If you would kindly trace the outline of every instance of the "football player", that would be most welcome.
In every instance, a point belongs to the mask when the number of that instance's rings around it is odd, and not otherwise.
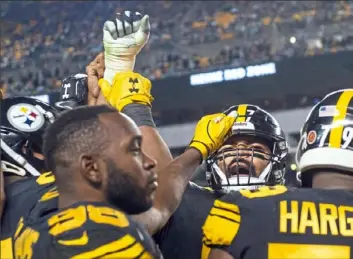
[[[42,141],[42,136],[46,127],[54,121],[57,113],[55,109],[49,105],[33,98],[25,97],[15,97],[1,100],[1,167],[4,177],[6,200],[5,206],[1,222],[0,241],[1,247],[1,258],[11,258],[11,233],[15,230],[19,219],[26,214],[42,195],[53,187],[54,177],[49,173],[40,174],[45,172],[44,159],[41,149]]]
[[[287,152],[287,146],[283,132],[275,118],[267,112],[256,106],[243,104],[231,107],[227,112],[237,111],[240,115],[233,127],[232,136],[216,154],[208,158],[207,164],[209,170],[207,174],[211,189],[206,189],[189,182],[179,207],[166,224],[159,224],[154,227],[148,226],[149,233],[153,234],[163,254],[168,258],[200,258],[202,243],[202,226],[215,200],[224,194],[224,190],[244,188],[254,188],[264,185],[282,184],[284,182],[285,164]],[[151,84],[148,79],[142,77],[136,73],[130,74],[140,82],[133,85],[128,79],[125,84],[115,87],[117,91],[116,95],[112,94],[109,83],[100,80],[102,92],[108,102],[119,110],[129,115],[139,125],[144,122],[144,126],[139,128],[143,131],[144,140],[149,141],[145,146],[150,149],[148,153],[153,155],[154,147],[161,140],[150,135],[143,130],[153,131],[155,126],[147,121],[153,121],[151,115],[151,102],[153,98],[150,93]],[[128,112],[133,103],[139,107],[138,112]],[[113,103],[109,96],[119,96]],[[162,152],[157,152],[155,157],[161,157]],[[168,157],[158,160],[163,162],[168,161]],[[91,71],[94,76],[99,73]],[[239,176],[242,180],[236,183]],[[234,173],[229,174],[230,168]],[[133,87],[135,91],[130,92]],[[223,155],[227,157],[222,160]],[[119,77],[122,78],[124,74]]]
[[[162,202],[152,204],[154,193],[157,187],[156,176],[152,171],[155,166],[155,161],[148,157],[141,149],[142,135],[135,123],[128,117],[107,106],[87,106],[65,112],[49,127],[45,135],[44,148],[45,159],[55,176],[59,194],[58,199],[59,211],[52,213],[50,207],[38,214],[38,218],[27,217],[21,219],[14,237],[14,245],[15,257],[44,258],[97,258],[109,255],[112,258],[158,258],[159,254],[152,242],[142,228],[123,213],[136,214],[145,212],[136,218],[146,225],[151,222],[161,221],[162,216],[157,211]],[[188,149],[165,168],[160,174],[164,186],[157,189],[156,199],[161,201],[160,196],[169,196],[181,198],[181,194],[175,192],[174,183],[180,183],[179,178],[183,178],[184,187],[201,161],[214,152],[228,136],[235,119],[234,113],[226,115],[221,113],[203,117],[196,127],[194,136]],[[158,219],[150,219],[157,215]],[[175,189],[182,190],[181,186]],[[176,205],[172,203],[168,207]]]
[[[257,106],[245,104],[230,107],[225,113],[237,111],[238,117],[232,128],[232,138],[228,139],[218,151],[211,157],[207,160],[208,170],[206,176],[210,184],[213,189],[225,189],[238,190],[246,187],[247,189],[254,188],[264,185],[269,185],[284,184],[285,166],[286,157],[288,153],[288,148],[284,133],[276,119],[269,113]]]
[[[166,258],[200,258],[202,245],[202,226],[215,200],[223,195],[225,191],[232,189],[237,190],[241,188],[254,188],[264,185],[284,184],[285,166],[287,147],[283,131],[274,117],[264,110],[256,106],[243,104],[231,107],[227,112],[236,111],[241,114],[233,126],[232,135],[217,153],[207,159],[208,170],[206,174],[210,184],[210,189],[202,188],[191,182],[187,186],[180,205],[176,211],[168,221],[167,224],[149,228],[149,233],[154,234],[155,239]],[[133,77],[138,79],[141,84],[135,84],[134,88],[138,89],[139,98],[136,97],[136,93],[127,90],[133,86],[128,81],[126,85],[120,84],[119,100],[130,98],[130,102],[141,107],[151,107],[152,96],[150,95],[149,80],[136,73],[132,73]],[[155,129],[147,122],[152,120],[148,119],[151,114],[151,108],[132,114],[128,109],[130,104],[118,107],[117,102],[113,103],[109,98],[110,85],[101,81],[102,92],[107,98],[108,102],[124,113],[126,112],[139,125],[142,130]],[[158,142],[144,132],[143,137],[153,145]],[[145,120],[145,126],[140,124]],[[238,176],[242,181],[237,182]],[[167,161],[168,157],[161,160]],[[145,119],[141,121],[140,116]],[[104,89],[108,90],[107,94]]]
[[[233,106],[226,111],[226,114],[235,111],[239,114],[232,127],[232,135],[222,146],[217,152],[208,158],[206,163],[208,168],[206,175],[211,188],[207,189],[198,186],[190,182],[185,192],[181,203],[166,225],[154,236],[163,254],[167,258],[200,258],[202,245],[202,226],[206,218],[216,199],[221,197],[225,193],[230,190],[249,189],[257,188],[263,185],[268,185],[283,184],[284,180],[285,167],[285,163],[287,152],[287,145],[283,131],[274,117],[264,110],[255,105],[245,104]]]
[[[234,131],[234,137],[227,143],[233,145],[233,151],[228,153],[227,164],[234,166],[234,160],[241,158],[243,162],[237,169],[244,173],[248,170],[252,173],[245,175],[239,175],[244,179],[243,183],[235,184],[233,176],[233,185],[229,187],[227,181],[222,182],[224,189],[235,188],[252,188],[264,184],[274,184],[283,182],[286,148],[283,133],[276,120],[266,112],[255,106],[247,105],[232,106],[232,111],[240,111],[241,118],[235,126],[239,127],[247,120],[252,120],[248,125],[255,124],[258,130],[247,129]],[[209,179],[211,184],[217,191],[207,190],[189,182],[183,197],[182,202],[167,224],[161,224],[162,220],[157,224],[148,224],[149,233],[156,234],[155,239],[158,243],[163,253],[168,258],[200,258],[202,243],[202,232],[201,228],[215,199],[223,195],[220,186],[220,182],[217,177],[217,173],[222,174],[219,170],[214,172],[218,163],[221,169],[224,164],[216,156],[208,158],[209,175],[213,172],[214,177]],[[140,83],[127,83],[130,87],[124,90],[119,86],[120,92],[116,94],[120,97],[119,102],[114,103],[109,99],[110,89],[109,82],[101,83],[102,91],[109,103],[132,118],[140,128],[144,137],[143,149],[158,161],[160,167],[171,159],[170,154],[161,148],[166,145],[156,132],[151,113],[151,103],[153,99],[150,93],[150,83],[135,72],[133,75]],[[91,80],[97,82],[104,62],[97,57],[90,65],[91,70],[86,72]],[[89,96],[98,96],[94,83],[90,83],[88,78]],[[110,24],[111,34],[116,31],[123,35],[123,30]],[[239,151],[245,154],[237,156],[233,153]],[[104,54],[112,55],[111,48]],[[228,168],[223,168],[224,172],[228,172]],[[248,179],[251,175],[251,181],[248,185]],[[250,155],[245,156],[246,149]],[[118,56],[110,59],[111,60],[118,59]],[[251,113],[256,113],[252,118]],[[279,149],[280,141],[282,150]],[[261,176],[258,181],[256,176]],[[134,89],[131,93],[128,89]],[[228,174],[224,174],[224,180]],[[109,41],[113,41],[109,36]],[[253,149],[258,152],[253,153]],[[272,173],[272,169],[277,173]],[[161,183],[160,187],[165,185]],[[171,211],[165,214],[169,215]]]
[[[300,171],[300,179],[304,188],[298,189],[288,189],[284,186],[262,187],[257,190],[244,190],[230,193],[215,202],[203,226],[204,244],[202,258],[222,259],[273,258],[353,258],[353,179],[353,89],[344,89],[329,94],[311,110],[301,131],[301,138],[297,151],[297,160]],[[209,246],[212,250],[209,254]]]
[[[200,258],[202,245],[202,225],[213,205],[214,200],[222,196],[229,189],[254,188],[264,185],[282,184],[284,182],[285,164],[287,152],[287,146],[283,132],[275,118],[267,112],[256,106],[243,104],[231,107],[227,112],[237,111],[240,115],[233,127],[232,136],[218,152],[207,160],[207,177],[210,183],[210,189],[206,189],[189,182],[179,207],[166,224],[158,224],[154,227],[148,226],[149,233],[154,234],[155,239],[166,258]],[[125,85],[121,84],[116,88],[121,90],[116,94],[120,97],[111,101],[109,95],[114,96],[111,92],[109,83],[100,80],[100,87],[108,102],[119,110],[128,115],[140,126],[144,140],[149,142],[143,144],[143,149],[150,148],[146,152],[162,162],[170,161],[168,156],[161,157],[164,151],[155,153],[156,148],[162,141],[158,135],[151,135],[155,129],[151,113],[151,103],[153,99],[150,93],[151,87],[149,80],[136,73],[131,73],[131,76],[140,82],[134,85],[135,91],[129,92],[133,85],[126,80]],[[91,71],[92,76],[98,76],[98,72]],[[126,73],[121,74],[120,78],[123,78]],[[242,180],[237,183],[238,177]],[[130,106],[134,109],[129,111]]]

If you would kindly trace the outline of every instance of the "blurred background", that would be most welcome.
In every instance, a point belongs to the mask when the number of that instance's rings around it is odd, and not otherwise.
[[[85,72],[85,67],[102,49],[102,29],[105,20],[126,9],[149,14],[152,30],[149,42],[137,58],[135,70],[152,80],[155,100],[153,104],[155,122],[175,156],[183,152],[192,135],[196,120],[205,114],[220,111],[231,105],[243,103],[255,104],[273,113],[287,134],[291,155],[288,170],[289,181],[294,181],[295,163],[294,152],[298,142],[300,129],[311,107],[330,91],[342,88],[352,88],[353,76],[353,2],[346,1],[154,1],[0,1],[1,28],[1,79],[0,84],[7,96],[34,96],[52,104],[59,99],[58,92],[62,79],[72,74]]]

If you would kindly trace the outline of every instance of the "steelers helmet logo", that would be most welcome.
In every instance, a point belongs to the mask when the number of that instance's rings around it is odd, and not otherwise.
[[[316,140],[317,136],[316,132],[312,130],[312,131],[309,132],[307,136],[307,143],[309,144],[313,144]]]
[[[30,104],[24,103],[20,103],[15,105],[11,106],[7,113],[7,117],[10,124],[17,129],[21,131],[28,132],[32,132],[36,131],[42,127],[44,125],[45,121],[43,114],[34,106]]]

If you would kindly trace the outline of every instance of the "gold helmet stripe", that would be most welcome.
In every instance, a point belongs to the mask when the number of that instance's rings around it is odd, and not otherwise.
[[[335,126],[331,129],[329,143],[329,147],[337,148],[341,148],[341,144],[343,129],[343,125],[338,123],[341,121],[345,119],[348,107],[350,102],[353,97],[353,92],[352,90],[348,90],[343,92],[338,99],[336,106],[337,113],[333,118],[332,126],[337,124],[339,126]]]
[[[237,110],[238,116],[236,120],[236,122],[244,122],[246,121],[246,117],[247,107],[249,105],[243,104],[241,105],[239,105]]]

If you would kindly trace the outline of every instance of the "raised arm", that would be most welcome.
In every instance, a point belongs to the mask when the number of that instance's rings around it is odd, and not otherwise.
[[[150,234],[154,234],[164,226],[179,205],[186,187],[197,167],[208,155],[216,151],[226,139],[234,122],[235,118],[234,114],[226,116],[225,114],[216,114],[203,117],[198,123],[195,130],[194,136],[188,149],[180,156],[174,160],[164,169],[159,173],[159,186],[157,189],[156,196],[153,207],[150,210],[135,217],[137,221],[143,223],[147,228]]]

